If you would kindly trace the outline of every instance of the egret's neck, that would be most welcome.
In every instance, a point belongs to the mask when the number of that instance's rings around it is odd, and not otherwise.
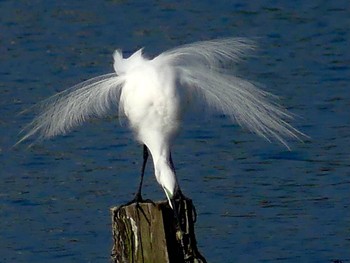
[[[163,188],[169,200],[174,197],[173,196],[177,188],[177,182],[175,172],[170,162],[170,152],[169,155],[165,156],[159,156],[158,160],[154,160],[155,162],[155,175],[158,182]]]
[[[154,136],[153,135],[146,145],[151,153],[154,164],[155,172],[155,176],[158,182],[162,187],[165,192],[167,197],[169,201],[170,206],[172,206],[172,202],[171,200],[176,192],[178,185],[174,169],[171,160],[170,150],[170,146],[167,140],[160,140],[159,137],[155,140],[153,140]]]

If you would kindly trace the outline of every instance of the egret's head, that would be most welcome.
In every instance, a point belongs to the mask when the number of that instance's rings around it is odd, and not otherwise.
[[[174,171],[172,170],[167,162],[163,160],[159,160],[157,163],[156,168],[156,172],[155,170],[157,180],[158,182],[162,187],[166,195],[169,202],[169,204],[173,209],[173,198],[177,187],[177,183]]]

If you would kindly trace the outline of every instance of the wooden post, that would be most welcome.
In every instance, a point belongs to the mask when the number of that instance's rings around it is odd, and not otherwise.
[[[174,214],[167,201],[163,201],[154,203],[140,203],[137,205],[134,203],[130,205],[111,208],[112,218],[112,229],[114,242],[112,250],[112,262],[117,263],[206,263],[206,261],[200,254],[197,249],[194,231],[194,224],[196,219],[196,215],[194,207],[190,199],[185,199],[177,202],[177,206],[179,207],[178,220],[174,217]],[[177,226],[177,220],[181,226],[181,232]]]

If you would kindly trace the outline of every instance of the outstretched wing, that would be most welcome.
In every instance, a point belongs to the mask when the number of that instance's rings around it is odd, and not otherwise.
[[[248,52],[254,49],[254,42],[243,38],[228,38],[226,39],[199,42],[174,49],[160,55],[158,58],[173,64],[178,74],[178,80],[192,96],[199,96],[205,99],[206,103],[213,108],[218,110],[229,116],[240,125],[247,128],[268,140],[272,139],[276,139],[282,143],[288,148],[286,140],[289,137],[297,139],[304,135],[291,126],[287,121],[292,118],[288,112],[275,102],[276,97],[273,95],[260,89],[252,83],[229,73],[229,65],[233,62],[238,62]]]
[[[85,121],[93,117],[100,117],[106,115],[112,107],[118,109],[118,106],[120,94],[123,83],[123,79],[115,73],[112,73],[96,77],[76,85],[47,99],[35,106],[41,113],[28,125],[23,129],[24,135],[17,143],[17,144],[34,135],[39,139],[49,138],[59,134],[63,134]]]

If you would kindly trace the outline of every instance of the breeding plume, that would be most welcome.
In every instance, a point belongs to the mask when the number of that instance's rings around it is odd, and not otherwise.
[[[171,155],[171,147],[181,125],[182,117],[186,114],[185,109],[191,109],[191,103],[201,101],[213,109],[223,113],[236,123],[269,140],[274,139],[288,147],[285,139],[292,138],[297,139],[301,134],[287,122],[291,117],[287,111],[274,102],[274,96],[257,88],[254,84],[233,74],[234,69],[244,56],[255,47],[253,42],[243,38],[226,38],[189,44],[167,51],[151,59],[144,56],[142,48],[127,58],[123,58],[121,50],[114,51],[114,72],[91,79],[79,84],[48,99],[39,104],[41,112],[25,129],[26,133],[20,142],[34,135],[39,139],[49,138],[69,131],[76,126],[92,118],[113,114],[118,110],[120,116],[126,118],[136,138],[144,147],[144,158],[139,189],[136,195],[135,201],[140,201],[143,175],[149,151],[153,158],[154,170],[157,181],[163,188],[171,206],[174,207],[174,199],[177,194],[181,194],[175,174],[175,170]]]

